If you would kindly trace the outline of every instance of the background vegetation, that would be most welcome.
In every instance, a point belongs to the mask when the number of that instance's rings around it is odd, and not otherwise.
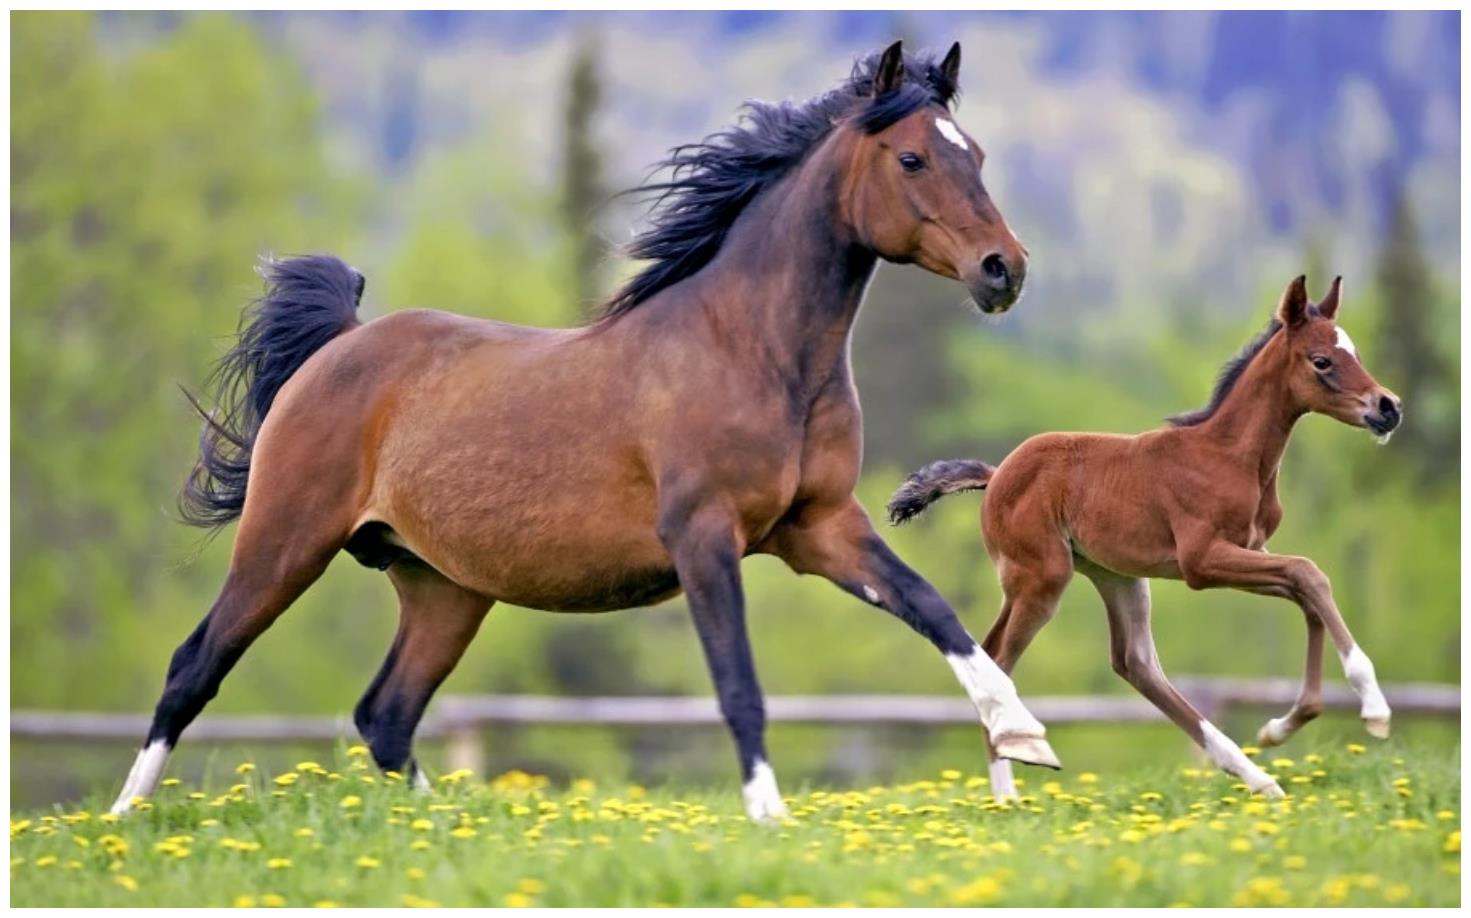
[[[608,195],[635,183],[663,149],[727,124],[742,98],[803,98],[835,83],[855,57],[898,35],[925,46],[961,39],[966,49],[960,122],[987,147],[989,183],[1034,258],[1029,295],[1005,322],[987,325],[959,305],[961,290],[912,268],[882,268],[856,330],[855,365],[867,419],[864,501],[874,513],[909,468],[946,455],[999,458],[1030,434],[1057,428],[1135,432],[1205,400],[1215,371],[1264,321],[1284,282],[1306,268],[1315,292],[1341,272],[1350,295],[1342,315],[1372,372],[1406,398],[1408,423],[1388,447],[1322,418],[1305,420],[1283,466],[1284,525],[1272,548],[1315,558],[1332,578],[1344,613],[1385,680],[1459,680],[1459,58],[1457,14],[1079,16],[689,15],[12,15],[12,703],[15,707],[149,711],[170,654],[214,598],[232,534],[208,542],[170,520],[174,492],[191,462],[197,427],[175,385],[197,386],[259,284],[250,267],[258,254],[333,250],[366,272],[368,317],[416,304],[534,324],[572,324],[631,267],[616,254],[641,216],[633,202]],[[562,618],[499,606],[444,692],[708,693],[707,674],[681,603],[647,611]],[[754,645],[770,693],[957,692],[947,667],[901,625],[766,559],[746,563]],[[383,578],[344,559],[244,658],[212,712],[346,713],[375,670],[394,631],[395,603]],[[1303,642],[1300,616],[1282,602],[1160,583],[1155,594],[1160,655],[1174,673],[1298,674]],[[731,757],[723,736],[535,730],[495,738],[495,766],[654,780],[728,775]],[[784,774],[891,773],[982,756],[973,731],[862,736],[789,729],[774,732],[773,753]],[[892,540],[981,633],[999,606],[998,589],[980,543],[974,498],[956,498]],[[1128,691],[1109,670],[1102,610],[1082,583],[1018,671],[1023,694]],[[18,800],[74,799],[100,779],[116,779],[127,750],[73,755],[15,744],[11,787]],[[1060,731],[1058,747],[1073,768],[1184,754],[1171,731],[1131,727],[1126,744],[1107,731]],[[181,767],[199,773],[203,750]]]

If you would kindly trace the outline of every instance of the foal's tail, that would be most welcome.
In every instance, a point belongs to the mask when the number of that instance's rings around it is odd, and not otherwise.
[[[978,460],[942,460],[930,464],[909,475],[890,500],[888,506],[890,522],[900,524],[919,516],[933,502],[946,495],[962,491],[985,489],[995,471],[994,467]]]
[[[199,457],[179,496],[181,519],[194,526],[217,528],[241,515],[255,437],[279,390],[310,356],[334,338],[359,324],[355,313],[365,286],[364,276],[335,257],[320,255],[265,261],[259,271],[268,283],[265,295],[244,310],[236,344],[219,361],[205,384],[214,394],[216,409],[207,411],[194,396],[184,393],[204,420]]]

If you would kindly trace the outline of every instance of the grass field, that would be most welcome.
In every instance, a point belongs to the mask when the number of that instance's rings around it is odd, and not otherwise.
[[[755,826],[742,817],[737,790],[676,792],[582,782],[556,789],[540,778],[514,772],[485,783],[452,773],[428,796],[374,772],[356,747],[329,769],[310,762],[272,777],[244,762],[235,785],[206,793],[173,783],[147,808],[120,820],[99,814],[100,798],[81,811],[11,817],[11,904],[20,906],[269,905],[1174,905],[1459,905],[1459,750],[1413,750],[1392,744],[1373,747],[1301,745],[1295,754],[1257,754],[1292,796],[1274,804],[1252,797],[1213,770],[1190,768],[1121,775],[1055,774],[1023,768],[1022,800],[1003,806],[990,797],[984,777],[955,771],[885,788],[802,789],[788,798],[794,818],[783,826]]]

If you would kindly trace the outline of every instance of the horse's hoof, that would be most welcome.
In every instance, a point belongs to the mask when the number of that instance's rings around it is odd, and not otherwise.
[[[792,818],[785,804],[780,801],[773,803],[760,804],[754,803],[748,804],[748,816],[752,822],[763,825],[776,825]]]
[[[1062,765],[1046,740],[1041,737],[1019,736],[1000,736],[993,740],[993,748],[999,757],[1027,764],[1041,766],[1053,769],[1061,769]]]
[[[1270,781],[1266,784],[1252,789],[1254,793],[1260,794],[1262,796],[1269,799],[1283,799],[1287,796],[1284,791],[1276,781]]]
[[[1364,724],[1367,732],[1372,736],[1378,739],[1387,739],[1390,734],[1390,718],[1364,718]]]
[[[1256,742],[1259,747],[1268,748],[1280,745],[1290,738],[1291,733],[1282,729],[1282,724],[1278,720],[1274,719],[1268,721],[1259,731],[1256,738]]]

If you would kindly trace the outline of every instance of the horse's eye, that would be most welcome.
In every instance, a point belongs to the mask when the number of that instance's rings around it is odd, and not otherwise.
[[[899,162],[906,172],[913,173],[922,170],[925,166],[924,160],[917,154],[906,152],[899,155]]]
[[[1332,362],[1329,358],[1322,356],[1314,356],[1310,358],[1313,365],[1318,371],[1328,371],[1332,366]]]

